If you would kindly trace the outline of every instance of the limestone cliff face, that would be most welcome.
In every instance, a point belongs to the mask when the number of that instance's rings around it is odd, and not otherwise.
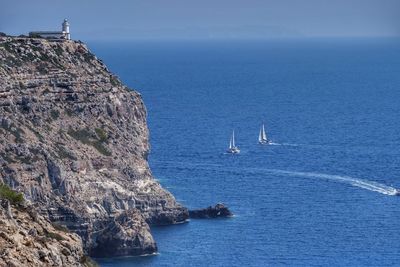
[[[79,234],[82,238],[86,248],[91,254],[126,255],[156,252],[156,246],[147,224],[169,224],[181,222],[188,218],[187,209],[181,206],[168,191],[164,190],[152,177],[147,160],[149,149],[145,107],[140,94],[124,86],[117,77],[110,73],[104,64],[93,55],[83,43],[74,41],[53,42],[42,39],[18,38],[2,38],[0,45],[0,180],[19,191],[40,210],[41,214]]]

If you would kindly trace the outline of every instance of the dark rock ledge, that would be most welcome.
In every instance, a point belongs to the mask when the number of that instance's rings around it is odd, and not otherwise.
[[[228,207],[221,203],[217,203],[214,207],[210,206],[208,208],[196,210],[190,210],[189,213],[189,217],[195,219],[200,219],[217,218],[222,217],[220,218],[233,217],[233,213],[228,209]]]

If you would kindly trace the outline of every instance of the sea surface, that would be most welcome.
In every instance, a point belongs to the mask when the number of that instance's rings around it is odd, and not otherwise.
[[[141,93],[147,106],[151,145],[150,164],[155,177],[183,204],[192,209],[205,207],[220,202],[227,204],[235,214],[234,219],[192,220],[186,224],[163,227],[153,227],[152,231],[159,247],[159,254],[155,256],[111,259],[98,259],[102,267],[129,266],[400,266],[400,197],[394,196],[394,188],[400,188],[400,41],[393,39],[326,39],[322,40],[250,41],[184,41],[178,42],[144,41],[117,43],[90,43],[90,48],[128,85]],[[274,145],[262,146],[257,144],[258,132],[263,122]],[[225,154],[233,128],[241,151],[239,155]]]

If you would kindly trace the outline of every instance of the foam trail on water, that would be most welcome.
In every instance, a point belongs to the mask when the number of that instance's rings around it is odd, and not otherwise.
[[[390,195],[396,195],[396,188],[380,183],[372,181],[362,179],[348,176],[334,175],[320,173],[306,172],[301,172],[289,171],[273,169],[268,169],[267,171],[278,174],[311,178],[323,179],[336,181],[350,184],[354,186],[383,194]]]
[[[282,145],[282,144],[274,142],[270,142],[272,143],[269,143],[269,145],[273,145],[277,146]]]
[[[285,143],[280,143],[273,142],[269,143],[269,145],[278,146],[292,146],[296,147],[301,145],[297,144]]]
[[[305,172],[291,171],[276,169],[260,168],[232,167],[226,168],[219,164],[210,164],[182,163],[181,168],[191,168],[196,167],[200,169],[209,170],[213,170],[223,172],[227,171],[241,173],[245,172],[254,173],[260,173],[264,174],[267,173],[297,177],[302,177],[316,179],[322,179],[334,181],[349,184],[353,186],[387,195],[395,195],[397,191],[396,188],[380,183],[359,178],[349,176],[341,175],[336,175],[320,173],[312,172]],[[177,167],[178,163],[174,163],[173,167]]]

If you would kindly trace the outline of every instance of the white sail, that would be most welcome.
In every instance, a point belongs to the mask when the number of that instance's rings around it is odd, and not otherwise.
[[[260,144],[267,144],[269,143],[265,130],[264,124],[262,124],[262,127],[261,125],[258,139]]]
[[[231,154],[236,154],[240,153],[240,150],[237,146],[236,148],[235,141],[235,136],[234,131],[233,129],[232,135],[230,139],[229,148],[227,152]]]
[[[262,140],[267,141],[267,138],[264,126],[264,123],[262,126]]]

